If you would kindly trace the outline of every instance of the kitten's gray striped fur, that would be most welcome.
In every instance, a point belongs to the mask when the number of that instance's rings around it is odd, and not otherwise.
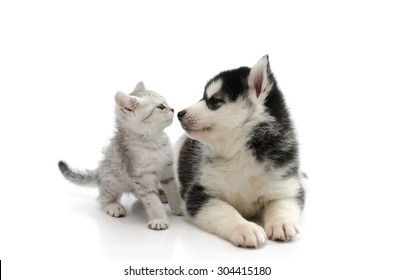
[[[119,92],[115,95],[116,105],[116,132],[109,145],[104,151],[104,157],[96,170],[80,170],[72,169],[63,161],[59,161],[59,168],[65,178],[74,183],[81,185],[87,185],[91,183],[98,185],[100,194],[98,200],[105,211],[110,215],[116,217],[124,216],[126,212],[124,208],[119,202],[121,195],[126,192],[131,192],[142,201],[146,209],[149,220],[148,226],[152,229],[160,230],[168,228],[168,219],[162,203],[168,201],[173,212],[178,215],[182,214],[181,201],[174,178],[172,147],[166,134],[163,130],[172,123],[174,111],[162,96],[156,93],[145,89],[144,85],[141,81],[130,95]]]

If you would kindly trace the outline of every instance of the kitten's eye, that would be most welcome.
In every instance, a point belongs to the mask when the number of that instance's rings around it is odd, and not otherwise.
[[[162,104],[161,104],[158,106],[156,107],[161,110],[165,110],[167,108]]]

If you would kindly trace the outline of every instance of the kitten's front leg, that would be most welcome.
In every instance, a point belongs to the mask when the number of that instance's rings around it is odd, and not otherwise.
[[[173,171],[172,166],[168,165],[166,171],[162,177],[160,183],[166,194],[169,205],[172,211],[175,215],[183,215],[184,211],[183,201],[181,198],[180,193],[177,186]]]
[[[161,202],[164,204],[168,203],[167,196],[165,192],[162,188],[159,188],[158,190],[158,194]]]
[[[155,187],[158,183],[156,177],[154,180],[151,175],[147,175],[142,178],[136,182],[136,191],[138,196],[142,202],[146,210],[149,219],[148,226],[150,229],[159,230],[163,230],[168,228],[169,224],[165,210],[159,198],[157,189]]]

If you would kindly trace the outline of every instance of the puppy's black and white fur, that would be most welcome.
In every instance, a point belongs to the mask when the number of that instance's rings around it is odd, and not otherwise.
[[[207,83],[202,100],[178,113],[178,117],[186,134],[178,141],[177,178],[181,187],[181,194],[185,203],[186,215],[193,223],[210,232],[230,241],[237,246],[248,247],[259,247],[268,239],[289,241],[299,233],[299,219],[304,203],[305,194],[302,184],[302,176],[299,170],[298,145],[292,124],[282,94],[270,69],[268,56],[264,56],[253,68],[244,67],[220,73]],[[247,219],[256,219],[261,226]]]

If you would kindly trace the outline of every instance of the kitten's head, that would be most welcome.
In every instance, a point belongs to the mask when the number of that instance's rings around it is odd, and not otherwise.
[[[129,95],[118,91],[115,96],[116,108],[116,117],[120,124],[130,128],[131,129],[138,132],[150,132],[162,130],[169,126],[173,122],[174,110],[167,103],[164,97],[152,91],[146,90],[143,82],[140,82]]]

